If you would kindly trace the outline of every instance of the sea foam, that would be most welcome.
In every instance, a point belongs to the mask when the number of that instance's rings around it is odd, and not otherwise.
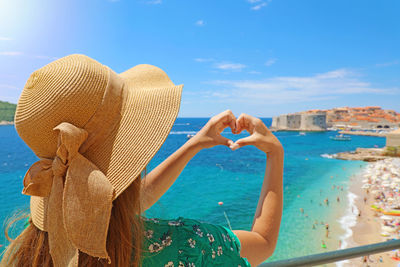
[[[356,214],[359,212],[357,207],[355,204],[355,200],[359,197],[352,192],[348,192],[347,196],[348,198],[348,206],[345,215],[338,220],[338,221],[342,227],[345,231],[345,232],[341,237],[340,235],[340,240],[342,240],[341,245],[338,249],[343,249],[347,248],[348,244],[348,240],[352,237],[353,231],[350,229],[355,226],[357,222],[357,218]],[[343,264],[349,262],[346,260],[338,262],[337,261],[336,265],[341,267]]]
[[[337,154],[321,154],[320,156],[324,158],[330,158],[328,159],[336,158]]]

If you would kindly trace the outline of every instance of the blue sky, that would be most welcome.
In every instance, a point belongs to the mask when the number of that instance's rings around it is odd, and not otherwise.
[[[58,58],[74,53],[85,54],[120,72],[142,63],[152,64],[164,69],[175,84],[185,84],[179,117],[208,117],[230,108],[237,115],[243,112],[262,117],[266,117],[308,109],[325,109],[340,106],[356,106],[377,105],[400,112],[400,1],[344,0],[327,1],[315,0],[302,1],[294,0],[219,0],[184,1],[168,0],[75,0],[49,1],[0,0],[0,100],[16,103],[26,80],[33,71]]]

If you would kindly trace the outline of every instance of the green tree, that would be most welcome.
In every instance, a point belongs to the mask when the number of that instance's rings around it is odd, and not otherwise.
[[[8,102],[0,101],[0,121],[14,121],[14,116],[16,108],[16,104],[13,104]]]

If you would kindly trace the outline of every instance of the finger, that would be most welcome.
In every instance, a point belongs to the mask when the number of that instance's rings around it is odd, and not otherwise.
[[[243,138],[236,141],[235,144],[239,146],[240,147],[246,146],[249,145],[255,145],[255,140],[254,136],[249,136],[244,138]]]
[[[244,114],[242,113],[238,118],[236,121],[236,134],[242,133],[241,132],[244,130],[244,126],[243,128],[242,124]]]
[[[229,126],[231,128],[231,132],[234,133],[236,132],[236,118],[233,114],[231,110],[225,110],[227,111],[223,112],[223,116],[221,118],[223,121],[224,126],[223,130],[224,129]]]
[[[222,116],[218,118],[216,122],[217,124],[217,128],[216,128],[219,133],[221,133],[225,128],[230,127],[233,134],[234,133],[236,132],[236,123],[235,125],[236,118],[230,110],[226,110],[226,111],[222,113],[221,112]]]
[[[230,114],[230,121],[229,123],[231,130],[232,133],[235,134],[237,130],[236,127],[236,120],[235,116],[231,113]]]
[[[220,136],[216,138],[217,143],[221,145],[224,145],[230,147],[235,143],[233,141],[223,136]]]
[[[240,131],[245,130],[247,130],[251,135],[253,132],[254,126],[250,116],[246,114],[241,114],[241,115],[238,120],[238,124],[240,128]]]

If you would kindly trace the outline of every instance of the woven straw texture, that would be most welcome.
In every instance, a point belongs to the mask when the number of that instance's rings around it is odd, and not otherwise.
[[[119,196],[140,174],[164,142],[170,131],[178,113],[180,105],[182,86],[175,86],[165,73],[159,68],[149,65],[138,65],[119,75],[100,63],[84,55],[71,55],[55,61],[36,71],[29,78],[23,90],[19,99],[15,116],[15,127],[20,136],[39,158],[44,162],[55,158],[60,145],[58,132],[53,129],[65,121],[71,129],[75,127],[85,130],[88,136],[79,149],[79,153],[93,164],[106,176],[114,191],[113,199]],[[34,223],[40,230],[48,231],[48,213],[49,197],[37,196],[31,196],[31,215]],[[30,177],[41,177],[33,171]],[[68,161],[64,163],[68,166]]]

